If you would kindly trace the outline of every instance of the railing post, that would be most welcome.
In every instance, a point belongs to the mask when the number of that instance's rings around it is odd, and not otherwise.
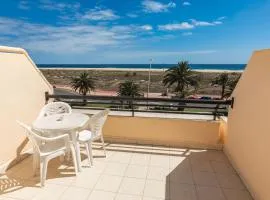
[[[47,104],[49,100],[49,92],[47,90],[45,93],[45,104]]]
[[[214,119],[215,121],[217,117],[218,107],[219,109],[219,104],[217,104],[215,108],[214,115]]]
[[[230,106],[232,110],[234,108],[234,104],[235,98],[233,96],[231,100],[231,105]]]
[[[131,101],[132,111],[132,117],[134,117],[134,98],[133,96]]]
[[[213,120],[216,120],[216,116],[217,118],[216,113],[216,108],[213,114],[214,114],[214,116]]]

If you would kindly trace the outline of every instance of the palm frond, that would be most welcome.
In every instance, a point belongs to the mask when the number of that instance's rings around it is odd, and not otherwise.
[[[187,90],[190,86],[197,88],[199,84],[197,75],[193,73],[187,61],[181,61],[183,62],[179,62],[178,65],[168,69],[168,71],[167,69],[163,78],[163,82],[164,86],[169,87],[173,86],[171,85],[176,85],[174,89],[175,92],[180,93],[181,96],[185,95]]]
[[[71,80],[71,85],[74,90],[79,92],[81,94],[85,95],[90,92],[90,91],[95,89],[95,84],[93,78],[89,76],[89,74],[85,72],[82,73],[78,76],[80,77],[76,77]]]
[[[128,96],[133,97],[138,96],[142,96],[139,85],[135,83],[132,81],[125,81],[127,82],[120,83],[119,86],[118,95],[121,96]]]

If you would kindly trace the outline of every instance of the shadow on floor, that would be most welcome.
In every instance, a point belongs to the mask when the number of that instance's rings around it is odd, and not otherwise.
[[[252,198],[242,181],[231,165],[229,161],[222,151],[210,150],[189,150],[179,157],[180,156],[172,156],[170,162],[170,173],[166,176],[165,199],[176,200],[180,199],[191,200],[197,200],[199,199],[208,200],[212,199],[217,200],[252,200]]]
[[[30,156],[11,168],[4,174],[0,174],[0,195],[11,193],[15,191],[20,190],[26,187],[40,187],[40,174],[38,169],[36,176],[34,175],[32,167],[32,156]],[[69,161],[60,162],[60,157],[50,160],[48,166],[47,173],[46,182],[57,179],[72,177],[76,177],[75,171],[72,159]],[[82,160],[86,160],[86,155],[81,154]]]

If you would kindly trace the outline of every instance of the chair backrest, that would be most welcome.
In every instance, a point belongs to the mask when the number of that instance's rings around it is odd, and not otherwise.
[[[71,107],[67,103],[63,102],[53,102],[49,103],[43,107],[38,117],[39,118],[48,116],[56,114],[71,113],[72,111]]]
[[[35,133],[34,132],[31,127],[17,120],[17,122],[25,131],[28,138],[30,142],[33,146],[34,149],[33,150],[38,153],[40,153],[40,150],[39,145],[43,142],[39,139],[40,137]]]
[[[93,115],[90,120],[91,120],[90,127],[92,133],[96,135],[94,136],[100,136],[102,133],[102,129],[104,124],[106,120],[110,110],[108,109],[106,109],[98,113]]]

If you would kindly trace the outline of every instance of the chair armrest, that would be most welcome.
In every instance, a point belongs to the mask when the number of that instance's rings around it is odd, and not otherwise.
[[[42,139],[49,142],[50,141],[61,140],[61,139],[65,140],[69,140],[69,135],[68,134],[64,134],[59,136],[53,137],[48,137],[50,138],[44,137],[43,138],[45,139]]]
[[[53,142],[51,141],[62,140],[60,139],[65,140],[69,140],[69,136],[68,134],[64,134],[59,136],[53,137],[46,137],[36,134],[35,133],[35,137],[36,137],[40,140],[47,142]]]

